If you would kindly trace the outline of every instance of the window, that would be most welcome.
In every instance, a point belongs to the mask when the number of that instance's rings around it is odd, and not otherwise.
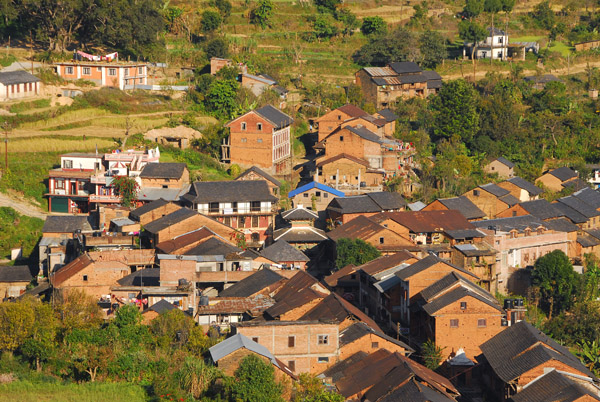
[[[143,74],[143,67],[138,67],[138,74],[141,75]]]
[[[117,71],[116,68],[109,68],[108,71],[108,75],[111,76],[115,76],[117,75]]]
[[[480,194],[479,190],[473,190],[473,195],[475,196],[479,196]]]
[[[102,67],[97,67],[97,72],[101,72],[102,71]]]
[[[262,131],[262,123],[257,123],[257,129],[260,131]]]
[[[379,343],[377,342],[372,342],[371,347],[373,348],[377,348],[379,347]]]
[[[494,171],[495,169],[494,165],[493,167],[492,165],[491,170]]]
[[[306,199],[307,197],[308,199],[309,195],[308,193],[304,193],[303,195]]]
[[[323,198],[328,198],[328,193],[323,193]]]
[[[63,179],[59,179],[55,180],[55,188],[60,189],[64,189],[64,186],[65,184]]]
[[[498,37],[498,43],[501,44],[503,43],[503,37]]]
[[[257,216],[252,216],[251,225],[251,227],[255,227],[254,228],[259,226],[259,217]]]
[[[380,237],[379,240],[379,244],[384,244],[384,237]]]
[[[259,337],[252,337],[252,341],[256,342],[257,344],[259,341]]]
[[[288,336],[288,347],[295,347],[295,336]]]
[[[517,216],[517,211],[512,211],[512,216],[515,217]]]
[[[318,357],[318,363],[328,363],[329,361],[329,357]]]
[[[295,361],[288,361],[288,368],[293,372],[295,372],[296,368],[295,367]]]
[[[241,142],[244,143],[248,142],[247,141],[247,139],[245,138],[241,138]]]
[[[337,116],[339,121],[340,119],[341,121],[342,116],[340,115]]]
[[[486,319],[478,319],[478,327],[481,328],[485,328],[487,325]]]
[[[88,276],[87,275],[83,275],[83,281],[88,281]]]
[[[262,138],[258,138],[257,141],[257,143],[262,143],[263,142]]]
[[[224,220],[224,224],[228,226],[231,226],[231,218],[229,217],[225,217]]]
[[[73,166],[73,161],[71,160],[64,160],[63,163],[63,168],[66,169],[71,169]]]
[[[65,74],[73,74],[73,67],[68,66],[66,67],[65,68]]]
[[[83,67],[83,74],[86,75],[91,75],[91,67]]]
[[[321,192],[320,191],[316,191],[315,194],[316,197],[321,197]]]
[[[124,71],[124,75],[126,78],[129,74],[129,68],[125,68]]]
[[[450,322],[450,328],[458,328],[459,322],[459,320],[457,319],[451,319]]]
[[[241,130],[246,130],[247,126],[246,122],[242,122],[241,125]]]
[[[340,138],[340,142],[343,142],[344,141],[344,137],[342,136],[338,137]]]
[[[82,191],[86,190],[85,189],[86,182],[84,181],[80,181],[76,182],[78,183],[78,190]]]
[[[329,344],[328,339],[329,341],[328,335],[318,335],[318,345],[327,345]]]
[[[461,302],[460,305],[460,309],[462,310],[466,310],[467,308],[467,302]]]

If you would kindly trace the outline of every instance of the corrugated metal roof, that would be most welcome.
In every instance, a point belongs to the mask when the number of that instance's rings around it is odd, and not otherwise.
[[[398,74],[392,69],[388,67],[365,67],[364,69],[370,76],[377,77],[390,76],[394,76]]]
[[[209,349],[209,351],[214,362],[217,362],[230,354],[242,348],[245,348],[269,359],[273,365],[279,367],[279,366],[275,358],[267,348],[251,340],[245,336],[239,333],[215,345]]]

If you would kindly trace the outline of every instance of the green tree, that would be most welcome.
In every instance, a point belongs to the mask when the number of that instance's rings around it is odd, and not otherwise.
[[[540,290],[542,306],[548,312],[550,320],[553,314],[569,309],[573,303],[578,280],[572,265],[568,257],[560,250],[555,250],[537,259],[532,274],[532,284]]]
[[[232,401],[255,402],[271,401],[274,402],[283,402],[282,393],[283,389],[282,385],[276,382],[274,375],[274,369],[272,365],[265,362],[255,355],[251,354],[244,358],[235,372],[233,382],[230,382],[227,387]]]
[[[127,176],[118,176],[113,180],[112,185],[114,189],[116,194],[121,200],[121,204],[126,207],[132,207],[137,197],[137,194],[139,190],[139,186],[135,179],[135,178]]]
[[[422,344],[421,349],[422,357],[424,362],[424,366],[432,370],[436,370],[440,365],[440,364],[443,359],[443,348],[437,346],[432,340],[428,340]]]
[[[354,239],[342,238],[337,241],[336,250],[337,255],[336,264],[337,269],[340,269],[347,265],[351,264],[358,266],[366,263],[382,255],[374,246],[360,239]]]
[[[36,315],[34,310],[29,303],[20,301],[13,303],[0,303],[0,351],[14,352],[25,340],[31,336],[34,328]]]
[[[52,308],[49,304],[35,300],[29,299],[21,301],[21,303],[27,303],[34,313],[35,324],[30,334],[24,341],[20,348],[21,353],[35,363],[36,370],[41,372],[42,362],[46,361],[51,357],[55,350],[58,325],[58,321]]]
[[[550,5],[550,1],[543,1],[535,6],[533,11],[532,16],[537,25],[541,28],[548,30],[552,29],[555,24],[556,18],[555,14]]]
[[[206,56],[209,60],[214,57],[223,58],[228,57],[229,53],[229,46],[228,42],[225,38],[217,37],[219,38],[214,38],[208,41],[204,47],[204,49]]]
[[[220,119],[230,119],[233,115],[237,108],[236,98],[238,86],[237,82],[232,80],[218,80],[212,82],[209,87],[204,99],[206,110],[208,111]]]
[[[61,298],[56,301],[55,310],[61,323],[63,335],[65,335],[76,329],[87,329],[99,326],[102,321],[102,313],[95,299],[82,290],[75,289],[70,291]]]
[[[215,11],[207,10],[202,13],[201,24],[202,32],[209,33],[213,32],[219,28],[222,22],[222,18],[220,13]]]
[[[588,253],[584,255],[584,265],[585,269],[584,276],[584,284],[582,288],[583,292],[583,298],[587,300],[596,300],[600,295],[600,261],[596,255],[592,253]]]
[[[479,126],[479,114],[477,109],[478,97],[473,85],[460,78],[459,80],[447,81],[442,88],[437,96],[432,99],[430,107],[434,114],[435,118],[433,125],[433,134],[438,138],[450,138],[455,137],[468,144],[473,138]]]
[[[230,1],[228,0],[211,0],[210,4],[218,9],[223,19],[224,20],[225,20],[231,15],[232,5]]]
[[[421,56],[420,53],[418,39],[416,35],[405,28],[399,27],[389,34],[382,36],[372,36],[367,44],[363,45],[352,57],[359,65],[370,65],[383,66],[391,62],[402,61],[419,61]]]
[[[212,386],[217,378],[223,377],[221,373],[216,367],[206,364],[204,360],[200,360],[194,357],[189,356],[185,358],[182,368],[176,373],[180,388],[192,395],[194,399],[200,399]]]
[[[332,17],[327,14],[318,14],[314,19],[312,24],[315,32],[316,37],[320,39],[328,39],[337,35],[338,34],[338,30],[332,20]]]
[[[332,12],[336,10],[336,8],[340,7],[342,3],[342,0],[314,0],[314,3],[321,12],[326,11]]]
[[[422,65],[426,68],[435,69],[447,56],[446,40],[439,32],[427,30],[419,38],[419,48],[421,53]]]
[[[585,366],[597,376],[600,375],[600,341],[597,339],[589,340],[591,339],[582,339],[578,344],[578,348],[575,349],[575,353]]]
[[[257,5],[251,12],[250,19],[251,23],[259,26],[264,29],[270,25],[270,21],[274,13],[274,4],[272,0],[258,0]]]
[[[470,19],[471,20],[476,17],[480,15],[483,12],[484,8],[484,0],[467,0],[465,5],[463,9],[463,13],[465,17]]]
[[[315,376],[307,373],[300,373],[298,381],[294,385],[294,389],[295,393],[294,402],[341,402],[346,401],[344,397],[336,392],[327,390],[321,380]]]
[[[383,35],[387,33],[387,23],[381,17],[377,16],[371,17],[365,17],[360,28],[362,33],[367,36],[372,35]]]

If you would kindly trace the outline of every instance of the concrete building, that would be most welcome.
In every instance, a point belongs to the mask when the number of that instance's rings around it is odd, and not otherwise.
[[[0,72],[0,100],[6,101],[31,97],[39,95],[42,84],[41,80],[35,76],[25,71],[13,71],[9,72]]]
[[[146,63],[126,62],[104,62],[82,61],[55,62],[57,73],[63,79],[72,81],[81,79],[94,82],[96,85],[104,87],[114,87],[123,90],[127,86],[135,87],[135,85],[146,85],[148,76],[148,66]]]

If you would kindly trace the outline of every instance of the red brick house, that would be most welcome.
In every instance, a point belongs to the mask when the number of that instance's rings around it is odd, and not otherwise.
[[[522,391],[523,387],[538,378],[548,370],[555,369],[584,379],[597,380],[593,373],[576,358],[566,347],[559,344],[526,321],[520,321],[501,332],[481,345],[482,354],[478,359],[482,365],[482,377],[490,392],[499,401],[505,401]]]
[[[239,175],[235,180],[242,180],[249,181],[263,180],[267,181],[267,184],[273,195],[280,197],[279,190],[281,186],[281,182],[274,178],[274,177],[255,166],[251,167]]]
[[[503,330],[502,323],[505,313],[492,294],[483,289],[456,272],[452,272],[419,293],[418,311],[411,319],[411,335],[434,341],[436,345],[443,348],[444,359],[454,356],[461,348],[465,353],[466,357],[472,360],[481,353],[479,346]]]
[[[243,166],[257,166],[273,173],[283,173],[288,171],[291,160],[291,125],[294,119],[271,105],[267,105],[249,112],[226,124],[230,130],[230,134],[222,147],[222,161]]]
[[[562,371],[555,370],[551,370],[532,381],[518,393],[509,400],[512,402],[541,402],[565,400],[565,396],[568,395],[568,400],[574,402],[595,402],[600,401],[600,388],[594,383]]]
[[[384,349],[393,353],[397,353],[408,356],[414,352],[412,348],[406,344],[370,327],[366,324],[362,322],[357,322],[341,331],[339,335],[339,359],[344,360],[350,357],[360,351],[364,352],[368,354],[374,353],[381,349]]]
[[[368,113],[356,106],[351,104],[347,104],[327,113],[315,120],[317,124],[318,134],[318,141],[322,141],[324,139],[332,132],[345,122],[350,119],[363,116],[368,116]]]
[[[404,211],[406,208],[406,202],[400,194],[396,193],[382,191],[380,192],[373,192],[362,195],[333,199],[327,207],[327,216],[337,225],[344,224],[359,216],[363,216],[367,217],[375,215],[381,212],[387,212]]]

